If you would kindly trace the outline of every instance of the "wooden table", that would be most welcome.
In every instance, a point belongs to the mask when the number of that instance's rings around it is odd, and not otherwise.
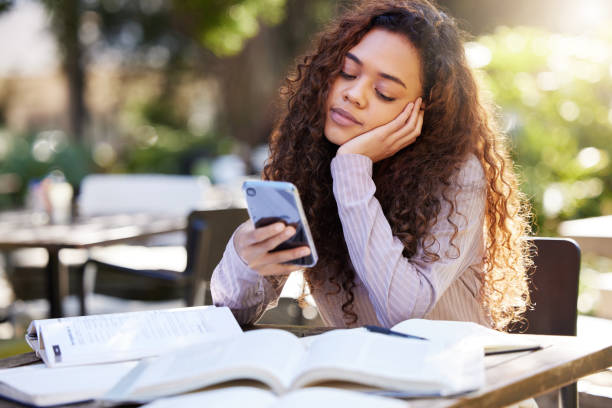
[[[501,407],[543,394],[574,382],[585,376],[612,366],[612,339],[598,339],[587,341],[571,336],[556,336],[524,335],[545,346],[542,350],[530,352],[514,353],[485,357],[486,383],[482,389],[457,398],[407,399],[407,407],[422,407],[444,408],[453,407]],[[293,326],[262,325],[243,328],[246,330],[269,327],[286,329],[299,336],[318,334],[330,328],[313,328]],[[0,369],[24,365],[39,361],[32,352],[0,360]],[[82,404],[70,405],[70,407],[101,407],[99,403],[91,402]],[[0,408],[22,406],[16,403],[0,400]]]
[[[23,248],[45,248],[49,255],[46,267],[47,291],[51,317],[63,317],[62,300],[67,294],[67,274],[61,272],[59,260],[59,251],[65,248],[84,249],[146,238],[155,235],[183,230],[186,226],[186,217],[180,216],[168,216],[152,214],[128,214],[99,216],[76,219],[67,224],[51,224],[38,221],[37,214],[26,211],[13,211],[0,213],[0,250],[9,250]]]

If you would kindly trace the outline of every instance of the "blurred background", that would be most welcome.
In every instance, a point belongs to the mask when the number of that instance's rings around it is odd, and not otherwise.
[[[159,173],[203,176],[216,186],[260,172],[267,154],[266,142],[278,113],[278,90],[297,57],[310,49],[315,33],[353,1],[313,0],[0,0],[0,210],[27,207],[30,187],[54,171],[66,178],[78,196],[81,179],[92,173]],[[468,60],[475,69],[488,97],[499,106],[499,123],[512,139],[514,160],[535,214],[533,222],[536,235],[556,236],[564,232],[562,222],[612,214],[612,20],[612,2],[603,0],[516,0],[510,3],[479,0],[438,0],[470,35],[466,44]],[[612,248],[583,252],[579,308],[583,314],[612,318]],[[598,225],[594,233],[608,246],[612,226]],[[14,302],[9,281],[2,288],[2,302]],[[576,236],[575,224],[568,224],[565,235]]]
[[[0,0],[0,213],[17,209],[40,210],[39,187],[44,179],[70,184],[77,213],[83,179],[92,174],[160,174],[191,176],[206,181],[207,197],[230,195],[224,205],[236,205],[241,179],[259,174],[268,152],[266,143],[279,111],[278,90],[298,57],[311,48],[317,32],[353,1],[337,0]],[[612,122],[612,1],[602,0],[517,0],[510,2],[479,0],[437,0],[468,34],[465,51],[488,99],[498,106],[498,121],[510,138],[517,170],[534,212],[533,225],[535,236],[574,236],[583,248],[579,293],[578,335],[612,335]],[[21,270],[16,252],[5,251],[0,258],[0,349],[0,357],[27,351],[22,334],[30,319],[46,317],[48,305],[42,294],[33,295],[32,276],[37,277],[40,294],[45,261],[32,261],[44,253],[22,252],[27,267]],[[313,304],[301,309],[291,300],[268,314],[270,322],[288,321],[301,324],[321,324]],[[143,303],[115,303],[111,298],[98,296],[88,303],[93,313],[142,309]],[[604,406],[612,395],[611,375],[603,379],[580,382],[581,389],[605,395]],[[183,247],[166,253],[162,261],[186,263]],[[283,292],[290,299],[300,292],[299,282]],[[73,295],[65,308],[68,314],[78,314]],[[153,307],[180,307],[180,303],[155,303]],[[113,291],[131,284],[114,282]]]

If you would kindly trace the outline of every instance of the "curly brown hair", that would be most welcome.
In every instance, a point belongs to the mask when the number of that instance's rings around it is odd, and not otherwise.
[[[365,2],[348,11],[322,33],[315,51],[303,58],[281,92],[287,101],[287,107],[271,140],[269,160],[264,169],[264,179],[291,181],[298,187],[319,254],[319,263],[304,274],[310,287],[320,284],[328,267],[337,272],[330,279],[346,296],[342,308],[347,324],[353,323],[358,319],[352,309],[355,275],[343,236],[342,227],[333,193],[330,166],[338,147],[327,140],[323,134],[326,102],[331,85],[340,72],[345,55],[374,27],[405,35],[421,54],[423,94],[426,109],[421,134],[417,141],[389,158],[374,164],[373,178],[377,188],[375,196],[380,203],[394,235],[404,243],[403,257],[410,258],[416,254],[418,243],[426,243],[425,254],[429,262],[436,262],[441,256],[428,250],[436,247],[436,238],[430,231],[442,207],[441,199],[456,209],[452,189],[452,178],[472,153],[480,160],[487,181],[484,230],[485,251],[480,300],[494,327],[502,329],[519,320],[529,304],[527,271],[530,266],[528,243],[521,238],[529,232],[526,201],[520,191],[507,150],[505,137],[494,125],[492,109],[481,101],[474,76],[466,61],[462,33],[452,19],[427,0]],[[459,231],[449,218],[455,229],[450,245]]]

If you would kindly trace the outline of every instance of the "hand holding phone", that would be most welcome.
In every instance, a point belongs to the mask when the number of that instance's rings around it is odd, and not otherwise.
[[[247,263],[249,267],[261,275],[265,276],[280,275],[285,275],[289,273],[303,268],[302,266],[289,263],[291,261],[306,256],[310,254],[310,249],[306,246],[274,252],[269,252],[280,244],[290,238],[295,234],[295,229],[282,223],[276,223],[263,227],[255,228],[252,220],[249,220],[238,229],[234,237],[234,243],[236,250],[243,261]]]
[[[269,258],[282,263],[303,266],[313,266],[317,260],[316,251],[296,187],[292,184],[287,182],[267,181],[248,181],[243,184],[249,213],[254,230],[250,234],[250,239],[242,239],[242,249],[246,254],[245,261],[250,262],[246,259],[256,248],[251,248],[256,241],[260,252],[264,247]],[[245,235],[250,233],[245,231]]]

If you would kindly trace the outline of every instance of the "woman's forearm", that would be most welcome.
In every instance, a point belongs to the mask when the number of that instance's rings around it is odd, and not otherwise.
[[[222,259],[215,269],[211,279],[211,291],[214,304],[218,306],[228,306],[231,310],[240,324],[251,324],[258,320],[268,307],[273,306],[277,301],[287,276],[280,276],[273,279],[267,279],[248,267],[234,249],[233,236],[229,241]]]

